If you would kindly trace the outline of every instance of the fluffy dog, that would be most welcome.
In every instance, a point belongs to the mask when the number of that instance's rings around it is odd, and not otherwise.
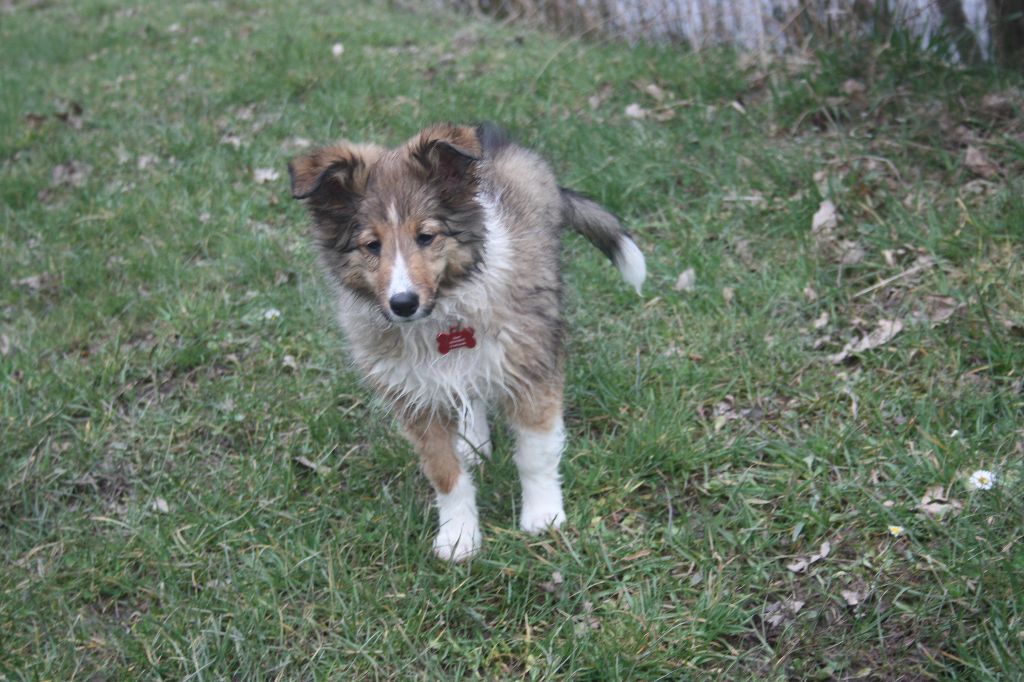
[[[397,149],[343,142],[299,157],[289,164],[293,197],[304,200],[311,214],[321,262],[336,295],[337,316],[354,360],[367,382],[393,409],[420,458],[422,469],[435,490],[440,524],[433,551],[443,559],[462,561],[478,551],[482,541],[471,469],[491,448],[487,410],[500,406],[517,438],[514,458],[522,484],[521,530],[537,534],[566,520],[558,466],[563,448],[564,326],[561,302],[560,233],[563,226],[574,227],[609,257],[638,292],[647,274],[643,254],[613,215],[593,201],[558,185],[550,166],[536,153],[511,143],[496,127],[444,124],[427,128]]]

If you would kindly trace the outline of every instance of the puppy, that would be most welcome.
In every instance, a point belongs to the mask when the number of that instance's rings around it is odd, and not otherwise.
[[[536,153],[511,143],[494,125],[468,126],[444,124],[427,128],[397,149],[344,142],[296,158],[289,165],[293,197],[305,201],[311,215],[321,263],[335,292],[337,315],[353,359],[368,384],[391,406],[420,459],[422,469],[435,490],[440,526],[433,547],[437,556],[457,562],[479,551],[482,540],[471,469],[491,448],[487,411],[501,407],[516,437],[515,461],[522,484],[521,529],[533,535],[561,525],[565,519],[558,464],[564,447],[563,402],[565,352],[559,253],[562,226],[577,229],[616,264],[626,281],[639,291],[647,273],[643,254],[613,215],[596,203],[558,185],[550,166]]]

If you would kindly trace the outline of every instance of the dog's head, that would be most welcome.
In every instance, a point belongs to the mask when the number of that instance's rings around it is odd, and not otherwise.
[[[440,294],[474,272],[483,254],[483,211],[476,198],[479,189],[476,168],[481,156],[481,146],[474,128],[442,124],[425,130],[399,148],[390,151],[374,145],[341,144],[322,148],[289,163],[293,197],[305,200],[314,222],[314,233],[326,268],[340,285],[377,304],[385,316],[393,322],[409,322],[429,316]]]

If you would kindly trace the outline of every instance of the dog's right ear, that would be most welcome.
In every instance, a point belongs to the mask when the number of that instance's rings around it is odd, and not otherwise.
[[[293,199],[308,200],[311,208],[341,207],[358,199],[365,190],[370,168],[384,150],[373,145],[353,145],[344,143],[319,149],[291,161],[288,165]]]

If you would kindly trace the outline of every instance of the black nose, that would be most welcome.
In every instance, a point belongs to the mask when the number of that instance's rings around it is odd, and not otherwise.
[[[392,311],[397,315],[401,317],[408,317],[414,314],[418,308],[419,304],[419,298],[416,293],[407,291],[392,296],[389,301],[389,305]]]

